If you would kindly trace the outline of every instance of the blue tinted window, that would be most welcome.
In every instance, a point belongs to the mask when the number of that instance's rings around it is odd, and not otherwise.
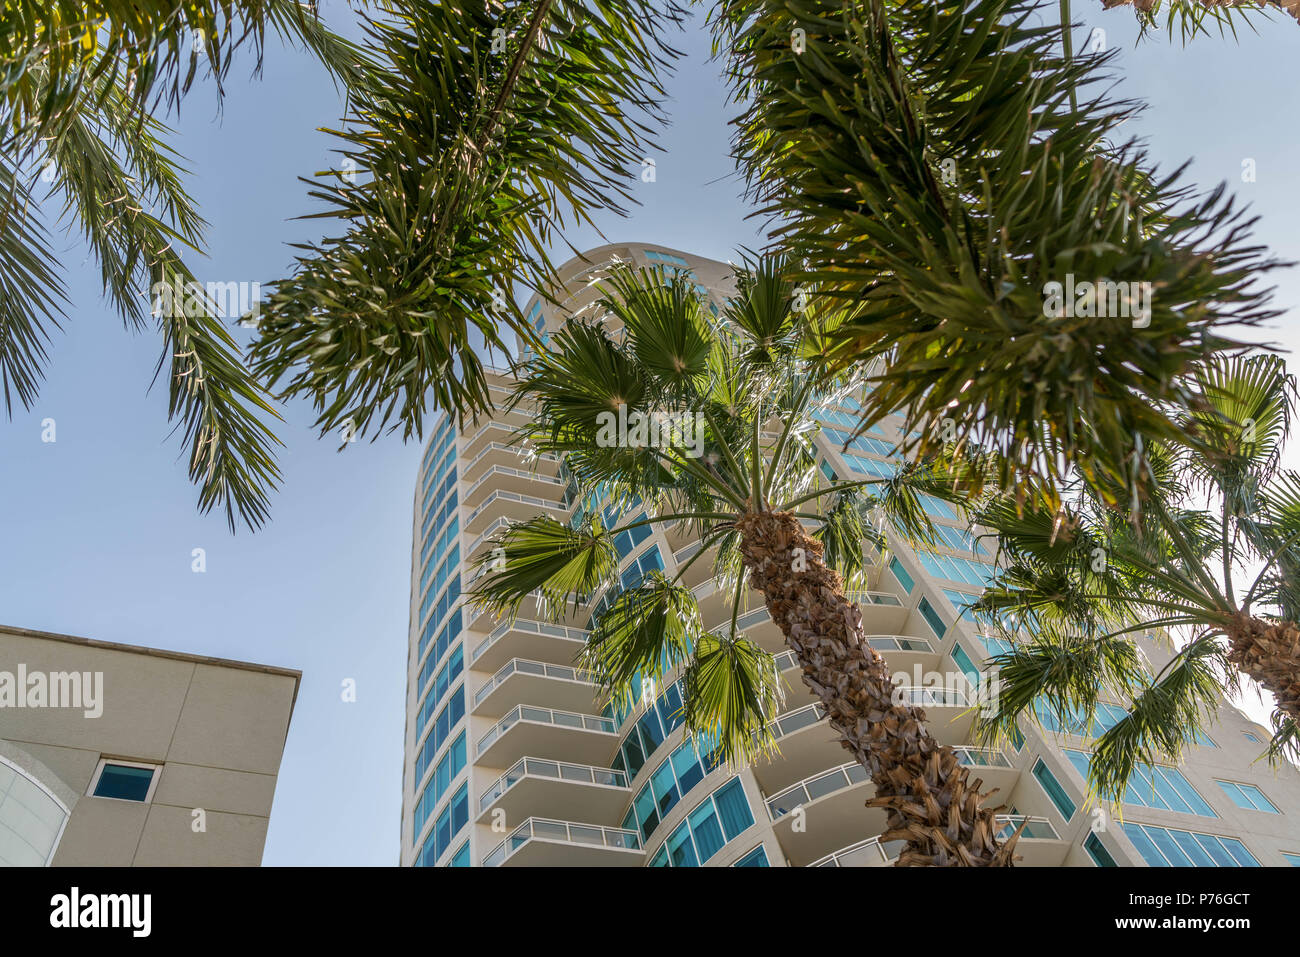
[[[1033,768],[1033,774],[1058,810],[1067,821],[1071,818],[1076,809],[1075,804],[1040,757]]]
[[[947,629],[947,626],[939,615],[930,604],[927,599],[923,597],[919,604],[918,609],[937,638],[942,638]]]
[[[910,594],[915,584],[913,579],[898,560],[897,557],[892,557],[889,564],[890,569],[895,577],[903,587],[906,592]]]
[[[734,867],[769,867],[769,862],[764,847],[760,845],[735,862]],[[1300,866],[1300,858],[1298,858],[1297,866]]]
[[[106,763],[94,790],[94,796],[142,802],[146,799],[155,770],[154,768],[142,768]]]
[[[1096,865],[1100,867],[1118,867],[1117,863],[1096,834],[1091,834],[1084,843],[1084,847]]]
[[[743,787],[739,779],[734,779],[717,791],[714,796],[717,804],[724,832],[728,841],[732,840],[740,833],[753,824],[753,818],[743,792]]]

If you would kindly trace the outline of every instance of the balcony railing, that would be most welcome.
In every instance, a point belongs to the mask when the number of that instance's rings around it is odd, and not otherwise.
[[[508,662],[477,691],[474,697],[475,708],[513,674],[522,674],[592,684],[589,672],[563,665],[545,663],[527,659],[515,658]]]
[[[934,649],[930,642],[924,639],[897,635],[871,635],[866,636],[869,646],[879,651],[908,651],[933,653]]]
[[[795,807],[806,805],[821,797],[868,780],[869,776],[865,768],[857,762],[848,762],[838,767],[817,774],[786,788],[766,801],[770,818],[775,821],[792,812]]]
[[[921,707],[968,707],[969,703],[966,693],[960,689],[919,686],[900,686],[896,690],[905,702]]]
[[[953,749],[957,754],[959,764],[971,767],[1002,767],[1009,768],[1013,767],[1011,761],[1000,749],[968,746],[958,746]]]
[[[480,798],[479,807],[480,814],[517,783],[527,777],[535,777],[626,789],[628,785],[626,774],[619,770],[567,763],[530,757],[521,759],[492,784]]]
[[[559,478],[538,473],[534,471],[524,470],[502,465],[494,465],[472,484],[465,494],[465,498],[469,499],[473,494],[483,483],[496,476],[511,476],[563,487],[564,483]]]
[[[760,622],[771,620],[770,611],[765,607],[761,607],[745,613],[737,617],[737,628],[742,631]]]
[[[540,840],[627,850],[641,850],[640,838],[636,831],[537,818],[529,818],[483,858],[483,866],[488,867],[500,866],[516,851],[532,840]]]
[[[783,672],[792,668],[800,667],[800,663],[795,652],[791,651],[786,651],[773,657],[778,673]]]
[[[467,526],[473,522],[475,518],[493,503],[499,500],[515,502],[547,508],[562,512],[568,512],[562,501],[549,500],[504,490],[497,490],[487,497],[470,515],[466,522]]]
[[[511,630],[585,643],[590,634],[587,630],[528,619],[518,619],[498,626],[485,640],[475,647],[471,656],[471,662],[477,661],[487,649]]]
[[[996,815],[996,821],[1003,825],[997,836],[1001,839],[1008,839],[1022,823],[1026,821],[1024,830],[1021,835],[1022,838],[1060,840],[1059,835],[1050,821],[1044,817],[1021,815]]]
[[[768,727],[774,737],[782,737],[811,726],[822,720],[825,715],[825,711],[822,705],[817,702],[786,713],[773,720]]]
[[[836,851],[812,863],[809,867],[841,867],[884,866],[894,861],[906,842],[900,841],[892,841],[882,844],[878,837],[872,837]]]
[[[511,445],[502,443],[492,442],[487,445],[467,463],[463,466],[462,474],[467,474],[474,466],[480,460],[486,455],[493,451],[503,451],[511,453],[525,459],[537,459],[558,462],[558,457],[549,453],[538,453],[534,450],[517,445]]]
[[[494,533],[501,528],[512,524],[510,520],[505,518],[499,518],[485,529],[474,541],[465,554],[471,555],[478,547]]]
[[[860,590],[845,591],[845,596],[851,603],[902,607],[901,599],[892,594],[887,592]]]
[[[524,721],[616,735],[616,728],[612,719],[526,705],[519,705],[503,718],[478,740],[476,748],[476,755],[481,755],[488,747],[520,721]]]

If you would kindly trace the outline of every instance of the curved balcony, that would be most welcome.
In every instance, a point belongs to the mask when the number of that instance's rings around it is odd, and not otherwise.
[[[462,605],[464,626],[468,630],[481,631],[499,627],[499,617],[488,608],[467,601]],[[543,599],[540,591],[534,591],[525,597],[520,604],[517,613],[523,618],[529,620],[551,620],[553,607]],[[572,601],[566,601],[559,611],[557,624],[575,627],[577,622],[586,623],[591,617],[593,602],[589,600],[575,606]],[[484,573],[480,571],[464,590],[470,593],[477,585],[478,579]]]
[[[864,802],[876,792],[865,768],[853,761],[819,773],[786,788],[766,800],[769,816],[774,823],[774,830],[791,865],[804,866],[863,833],[879,834],[887,827],[887,815],[885,809],[864,807]]]
[[[524,495],[553,494],[563,489],[563,483],[558,477],[535,471],[501,464],[488,467],[467,489],[462,500],[465,506],[476,506],[491,490],[506,490]]]
[[[469,667],[478,670],[486,670],[499,667],[515,657],[524,657],[534,660],[560,664],[573,662],[591,634],[587,630],[531,619],[520,619],[499,625],[488,637],[473,648]]]
[[[962,745],[968,741],[977,711],[965,690],[952,688],[910,685],[902,685],[896,688],[902,699],[924,710],[928,730],[939,743],[952,746]]]
[[[537,755],[592,765],[608,765],[619,739],[612,719],[594,715],[569,712],[527,705],[518,705],[478,740],[475,751],[475,764],[488,767],[507,767],[526,755]]]
[[[808,865],[812,867],[879,867],[892,866],[905,845],[903,841],[891,841],[883,843],[876,836],[844,847]]]
[[[644,858],[639,837],[635,831],[540,818],[529,818],[483,858],[482,866],[639,866]]]
[[[568,665],[555,664],[516,657],[505,664],[475,692],[470,709],[472,714],[499,715],[514,702],[525,700],[541,705],[566,710],[590,708],[596,697],[597,689],[586,672]]]
[[[997,815],[997,821],[1003,825],[998,837],[1008,839],[1023,822],[1025,826],[1014,850],[1021,859],[1017,863],[1022,866],[1062,866],[1070,848],[1070,842],[1061,838],[1052,823],[1045,817],[1021,815]]]
[[[839,764],[847,753],[839,743],[838,734],[824,721],[825,713],[820,702],[813,702],[780,715],[768,727],[775,738],[778,752],[757,760],[751,769],[764,793],[776,793],[790,784],[800,781],[825,769]]]
[[[618,770],[525,757],[489,786],[479,801],[479,822],[489,824],[496,811],[503,810],[507,821],[519,820],[534,814],[545,817],[571,814],[592,822],[617,821],[632,799],[626,773]]]
[[[989,807],[1001,805],[1011,793],[1020,776],[1020,771],[1000,749],[968,746],[954,747],[960,764],[970,769],[969,781],[981,781],[980,790],[985,793],[996,792],[986,802]]]
[[[690,588],[697,587],[712,577],[713,561],[713,556],[707,555],[696,560],[690,567],[682,578],[682,584]],[[675,568],[678,570],[699,551],[700,544],[698,540],[688,544],[674,553]]]
[[[871,647],[881,654],[892,671],[913,671],[916,667],[923,671],[938,671],[940,663],[940,656],[932,642],[926,639],[907,635],[887,634],[875,634],[864,636]]]
[[[874,590],[850,590],[845,593],[847,598],[861,609],[864,632],[886,635],[894,635],[901,631],[908,616],[908,610],[898,596],[890,592]]]
[[[492,441],[480,444],[475,454],[461,466],[461,476],[463,480],[469,480],[476,477],[485,468],[495,465],[508,465],[517,467],[521,463],[528,466],[537,463],[547,463],[552,466],[558,465],[559,459],[554,455],[547,453],[537,453],[520,445],[496,441],[494,436]]]
[[[490,524],[491,520],[504,517],[514,521],[520,521],[535,517],[540,509],[550,510],[554,519],[568,516],[568,510],[562,501],[543,498],[502,489],[492,492],[471,511],[463,526],[464,532],[478,535]]]

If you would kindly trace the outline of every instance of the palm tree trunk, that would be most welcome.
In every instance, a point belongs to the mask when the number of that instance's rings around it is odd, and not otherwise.
[[[1275,696],[1278,708],[1300,727],[1300,626],[1293,622],[1269,622],[1243,614],[1238,616],[1228,631],[1230,646],[1228,660],[1242,672],[1255,680]]]
[[[907,840],[898,866],[1011,866],[1018,833],[1002,844],[996,838],[998,828],[992,808],[982,808],[981,780],[971,781],[952,748],[940,746],[927,731],[923,709],[894,700],[895,687],[884,660],[864,639],[861,611],[845,597],[838,574],[822,562],[822,545],[807,534],[797,519],[788,513],[761,512],[740,518],[741,552],[753,585],[762,591],[772,617],[802,664],[804,682],[821,700],[842,743],[869,772],[877,793],[866,805],[887,808],[888,828],[881,840]]]

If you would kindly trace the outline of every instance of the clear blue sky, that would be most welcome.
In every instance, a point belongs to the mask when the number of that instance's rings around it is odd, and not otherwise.
[[[0,623],[298,668],[304,676],[278,786],[264,863],[391,865],[398,856],[412,493],[421,448],[393,436],[336,453],[337,442],[316,440],[307,406],[290,405],[282,429],[284,482],[266,530],[230,536],[220,515],[198,516],[180,442],[168,438],[165,387],[146,392],[160,348],[156,336],[129,334],[100,297],[97,270],[76,235],[59,238],[74,305],[64,333],[55,336],[47,379],[34,409],[0,425]],[[1107,30],[1109,44],[1122,47],[1123,94],[1148,99],[1151,110],[1135,126],[1164,165],[1192,158],[1191,177],[1207,186],[1225,179],[1263,215],[1258,237],[1283,258],[1300,259],[1300,178],[1295,173],[1300,141],[1293,77],[1300,30],[1291,20],[1263,25],[1264,37],[1201,38],[1188,49],[1161,36],[1136,48],[1132,13],[1079,2],[1075,15]],[[261,80],[249,79],[248,58],[235,64],[220,111],[209,88],[186,99],[175,142],[194,170],[188,184],[209,224],[210,258],[191,262],[204,281],[272,281],[292,259],[287,243],[316,236],[317,224],[292,219],[312,210],[296,177],[329,167],[331,140],[315,128],[336,125],[342,102],[323,72],[303,55],[271,45]],[[644,205],[626,221],[608,220],[606,237],[665,244],[721,260],[759,242],[727,160],[728,116],[701,19],[694,21],[679,43],[689,54],[671,88],[673,121],[653,184],[637,184]],[[1280,302],[1290,308],[1300,302],[1300,274],[1280,276]],[[1294,311],[1272,335],[1293,350],[1300,344]],[[341,0],[323,0],[322,12],[336,23],[351,15]],[[207,549],[207,574],[192,574],[190,553],[195,546]],[[48,416],[57,420],[57,443],[42,444],[40,422]],[[1241,161],[1257,160],[1258,182],[1240,183]],[[569,237],[581,249],[603,241],[588,229]],[[340,684],[355,678],[358,702],[341,702]]]

